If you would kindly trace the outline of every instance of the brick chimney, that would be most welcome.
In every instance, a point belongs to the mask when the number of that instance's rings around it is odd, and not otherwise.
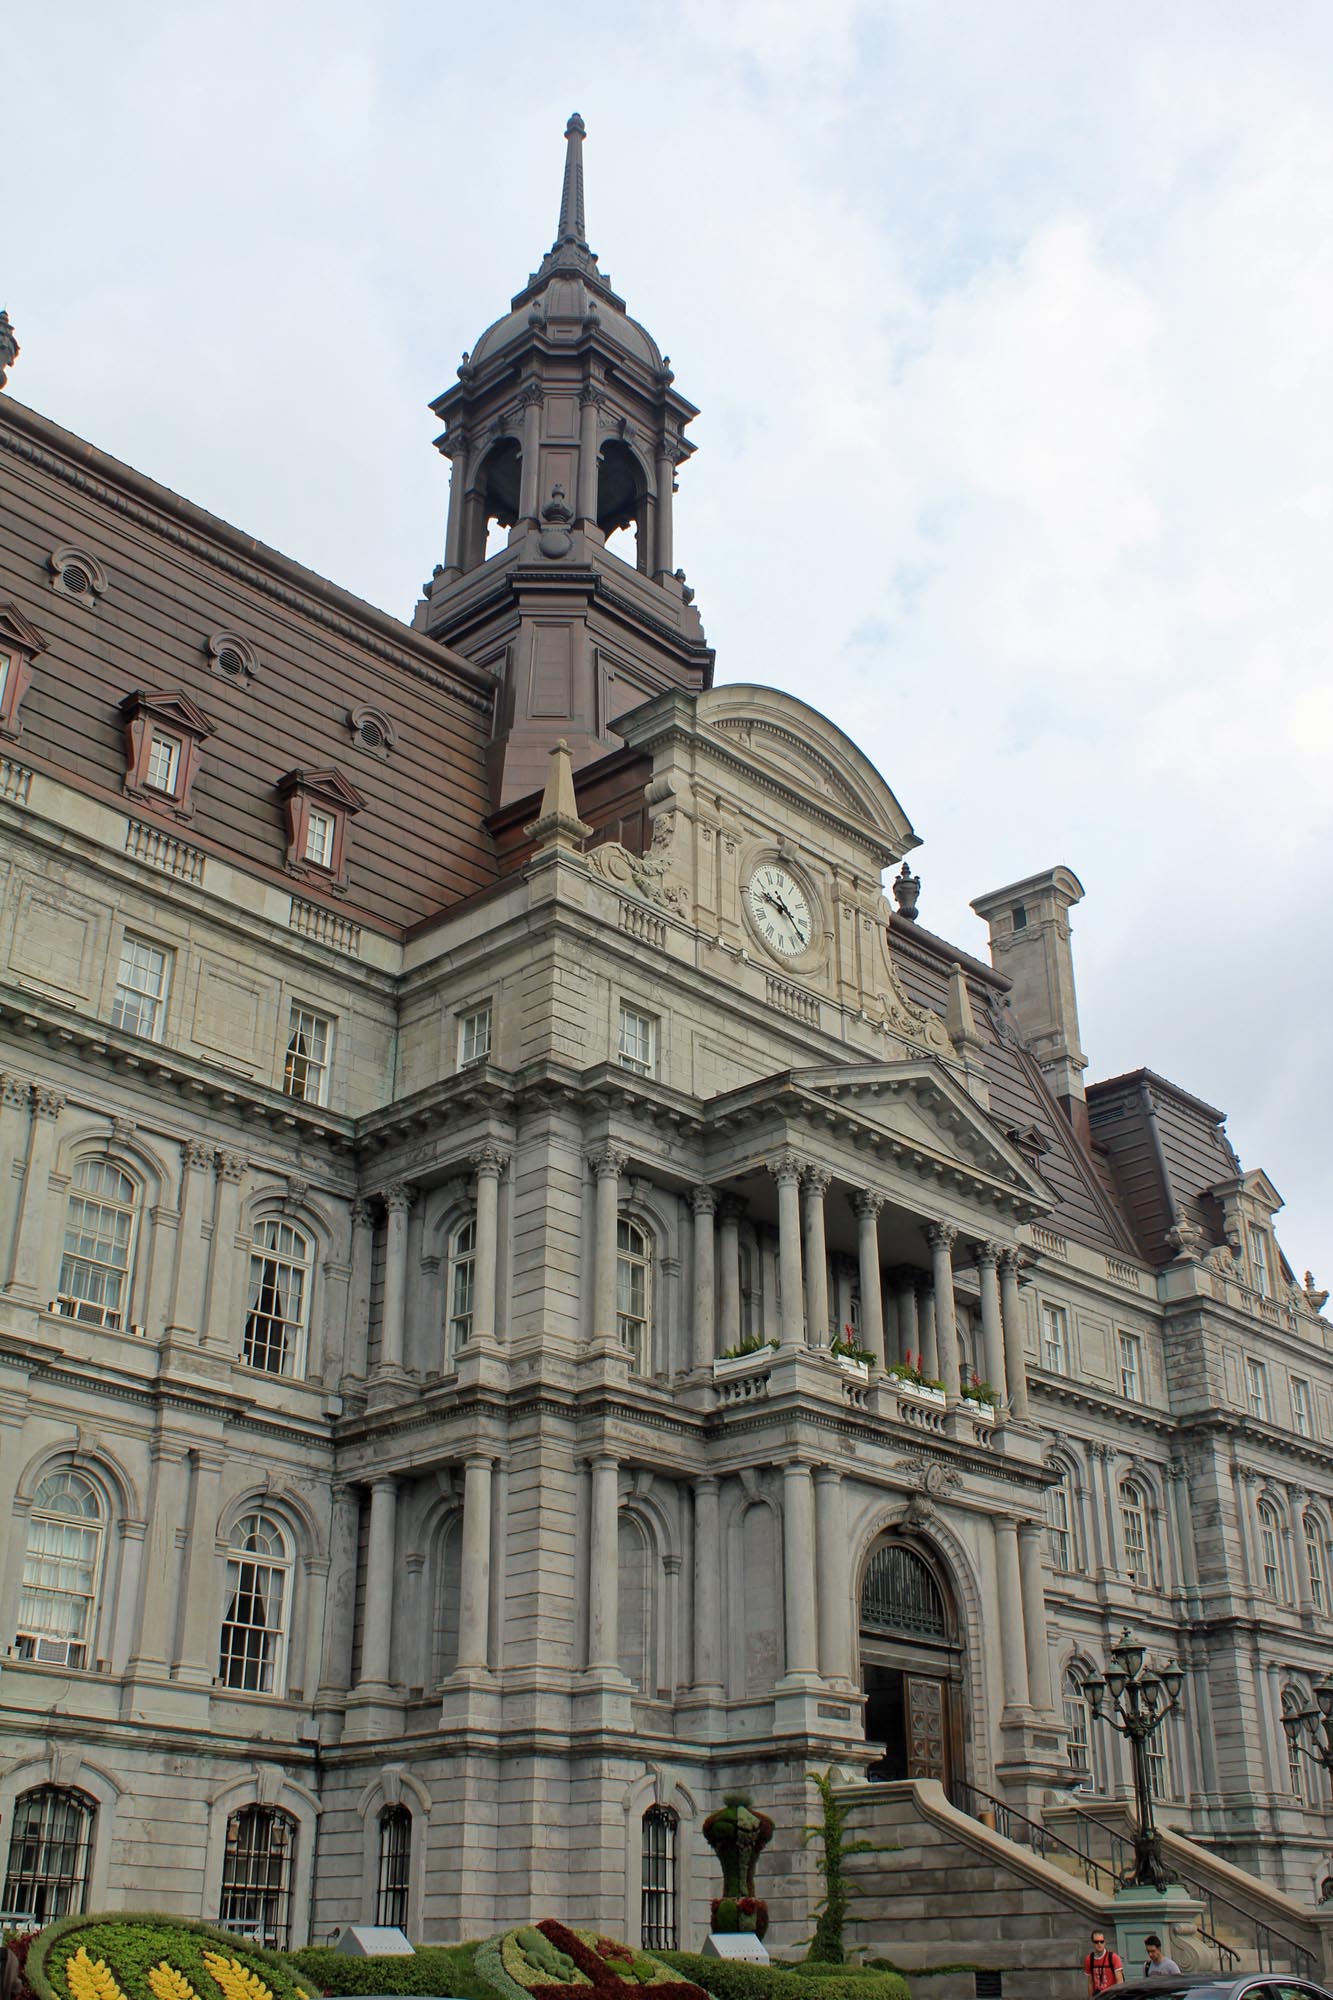
[[[1069,868],[1058,866],[973,900],[971,908],[988,923],[991,964],[1012,983],[1011,1002],[1019,1027],[1029,1042],[1055,1097],[1085,1144],[1089,1137],[1082,1071],[1088,1066],[1080,1041],[1068,911],[1084,897],[1083,887]]]

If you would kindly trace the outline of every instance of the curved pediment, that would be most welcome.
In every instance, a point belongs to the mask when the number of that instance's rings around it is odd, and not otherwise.
[[[920,844],[902,808],[874,765],[844,732],[811,706],[777,689],[756,684],[738,683],[717,687],[697,698],[697,720],[801,795],[859,822],[880,839],[895,859]]]

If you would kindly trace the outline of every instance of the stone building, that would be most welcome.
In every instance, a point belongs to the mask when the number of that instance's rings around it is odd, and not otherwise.
[[[713,682],[713,658],[672,544],[672,497],[694,408],[587,248],[579,119],[571,120],[556,244],[435,405],[453,470],[445,555],[408,625],[378,612],[21,406],[0,404],[0,1545],[0,1838],[8,1911],[146,1902],[298,1942],[360,1917],[450,1938],[558,1908],[636,1937],[699,1939],[714,1878],[699,1822],[738,1783],[780,1819],[767,1881],[785,1941],[803,1934],[811,1875],[795,1844],[813,1766],[932,1776],[1040,1815],[1053,1788],[1123,1798],[1129,1774],[1070,1681],[1127,1624],[1190,1670],[1155,1771],[1167,1818],[1305,1901],[1329,1866],[1327,1780],[1283,1735],[1283,1708],[1307,1706],[1333,1637],[1333,1366],[1321,1293],[1295,1282],[1274,1234],[1275,1186],[1238,1163],[1218,1112],[1149,1070],[1085,1085],[1068,918],[1082,888],[1064,866],[979,898],[994,962],[984,966],[916,920],[912,825],[884,779],[833,722],[777,688]]]

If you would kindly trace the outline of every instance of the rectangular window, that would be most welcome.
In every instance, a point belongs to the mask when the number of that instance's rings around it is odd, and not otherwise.
[[[1070,1491],[1063,1479],[1060,1484],[1049,1489],[1048,1498],[1049,1543],[1053,1568],[1067,1572],[1076,1569]]]
[[[89,1664],[89,1639],[92,1631],[101,1540],[100,1524],[44,1512],[32,1519],[23,1573],[15,1650],[20,1658],[83,1669]]]
[[[1252,1227],[1249,1233],[1252,1271],[1255,1289],[1264,1297],[1271,1296],[1272,1285],[1268,1235],[1267,1231],[1259,1227]]]
[[[1148,1739],[1145,1746],[1149,1787],[1153,1801],[1161,1801],[1169,1797],[1171,1784],[1169,1759],[1162,1729]]]
[[[1246,1356],[1245,1366],[1247,1403],[1250,1415],[1260,1421],[1269,1422],[1270,1408],[1266,1367],[1264,1362]]]
[[[252,1693],[273,1693],[281,1659],[287,1574],[286,1567],[235,1555],[227,1564],[226,1608],[222,1627],[218,1679],[222,1686]]]
[[[1043,1303],[1041,1310],[1042,1334],[1042,1361],[1045,1368],[1052,1372],[1063,1374],[1068,1373],[1068,1317],[1065,1309],[1058,1305]]]
[[[1314,1609],[1322,1614],[1325,1608],[1324,1558],[1319,1529],[1313,1519],[1307,1518],[1304,1524],[1307,1558],[1310,1575],[1311,1598]]]
[[[163,1024],[168,986],[169,954],[145,940],[126,933],[123,939],[112,1012],[112,1025],[125,1031],[152,1040],[160,1039]]]
[[[1143,1402],[1143,1344],[1140,1335],[1120,1330],[1118,1337],[1120,1386],[1121,1395],[1127,1400]]]
[[[1294,1430],[1299,1437],[1308,1438],[1312,1436],[1310,1384],[1302,1378],[1292,1377],[1290,1383],[1292,1417]]]
[[[0,710],[3,710],[5,696],[8,690],[9,678],[11,670],[12,656],[8,651],[0,651]]]
[[[326,1104],[332,1041],[332,1022],[293,1002],[290,1015],[289,1036],[284,1067],[283,1090],[286,1095],[303,1102],[319,1105]]]
[[[144,781],[149,788],[173,797],[177,789],[181,752],[181,739],[155,732],[152,738],[145,769]]]
[[[656,1019],[622,1003],[620,1010],[618,1059],[620,1065],[638,1075],[650,1076],[654,1073],[656,1058]]]
[[[489,1057],[491,1049],[492,1009],[489,1003],[460,1016],[458,1022],[458,1062],[460,1067],[484,1061]]]
[[[1088,1706],[1083,1697],[1066,1694],[1063,1701],[1068,1779],[1073,1788],[1087,1788],[1091,1782],[1091,1765]]]
[[[332,866],[335,825],[333,816],[312,807],[308,813],[306,830],[305,859],[317,866],[328,869]]]

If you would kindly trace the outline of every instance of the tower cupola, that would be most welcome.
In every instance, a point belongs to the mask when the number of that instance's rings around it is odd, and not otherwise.
[[[602,272],[586,237],[582,118],[568,120],[558,227],[553,245],[503,317],[489,327],[459,367],[457,382],[430,405],[446,427],[437,443],[452,465],[445,556],[415,617],[418,625],[500,678],[492,763],[492,800],[497,807],[541,787],[551,745],[565,738],[577,769],[617,747],[614,717],[670,686],[699,691],[711,684],[712,660],[683,572],[675,568],[672,517],[676,468],[693,450],[684,433],[697,409],[676,392],[669,362]]]

